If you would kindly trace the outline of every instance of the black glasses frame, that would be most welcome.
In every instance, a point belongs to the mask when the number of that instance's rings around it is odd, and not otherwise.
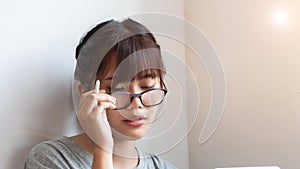
[[[143,106],[147,107],[151,107],[156,106],[162,103],[168,91],[166,89],[160,88],[152,88],[147,90],[146,90],[138,94],[134,94],[130,92],[124,91],[118,91],[112,92],[108,92],[109,95],[116,94],[125,94],[130,96],[130,102],[125,106],[120,108],[116,108],[113,110],[119,110],[127,108],[132,102],[135,97],[138,97]],[[149,106],[144,104],[141,97],[142,97],[143,94],[154,90],[160,90],[164,92],[164,95],[162,99],[159,103]]]

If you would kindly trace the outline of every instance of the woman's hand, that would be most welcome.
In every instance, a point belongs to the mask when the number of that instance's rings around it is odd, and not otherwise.
[[[100,82],[98,79],[95,86],[95,89],[81,94],[80,99],[79,106],[77,114],[78,119],[83,129],[93,142],[103,149],[107,151],[112,152],[113,148],[113,141],[111,129],[107,119],[106,109],[115,109],[115,98],[105,93],[105,90],[99,90],[100,86]]]

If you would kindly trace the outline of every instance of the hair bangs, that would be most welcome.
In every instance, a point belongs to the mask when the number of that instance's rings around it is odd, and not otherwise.
[[[162,60],[159,46],[148,38],[141,35],[135,35],[124,40],[118,43],[116,47],[116,64],[118,67],[115,73],[117,82],[122,82],[126,81],[139,80],[143,78],[162,78],[165,71],[165,68],[162,62]]]

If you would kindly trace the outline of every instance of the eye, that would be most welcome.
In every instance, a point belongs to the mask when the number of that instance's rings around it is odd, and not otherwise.
[[[149,89],[154,88],[155,84],[151,85],[144,85],[140,87],[143,89]]]
[[[159,82],[155,79],[151,78],[145,78],[141,80],[139,86],[140,84],[140,88],[145,90],[154,88],[157,84]]]
[[[129,87],[128,88],[129,84],[130,83],[119,83],[114,86],[112,86],[112,90],[113,92],[118,91],[124,91],[128,89]]]
[[[114,88],[110,91],[116,92],[117,91],[124,91],[126,89],[124,87],[120,87],[118,88]]]
[[[125,86],[123,85],[118,84],[118,85],[112,87],[111,90],[112,91],[114,92],[123,91],[125,90]]]

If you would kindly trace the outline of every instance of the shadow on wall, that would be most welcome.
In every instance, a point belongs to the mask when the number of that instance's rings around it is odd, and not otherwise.
[[[31,104],[23,113],[27,114],[25,119],[24,126],[20,127],[17,133],[14,137],[14,144],[10,144],[15,146],[10,158],[9,156],[8,167],[6,168],[23,168],[28,154],[33,146],[39,143],[39,142],[54,138],[65,135],[72,135],[79,132],[80,128],[77,122],[76,117],[73,106],[72,100],[71,83],[69,79],[69,86],[58,82],[55,88],[51,83],[51,91],[49,91],[42,96],[43,100],[35,100],[34,96],[31,96],[29,103]]]

